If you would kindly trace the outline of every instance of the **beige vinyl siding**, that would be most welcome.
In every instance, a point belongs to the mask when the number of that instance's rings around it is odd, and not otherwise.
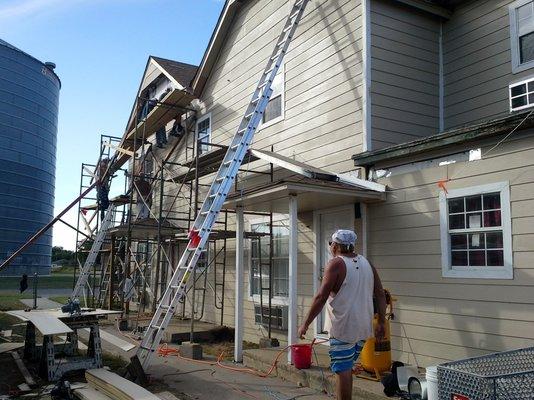
[[[310,2],[285,58],[285,116],[283,120],[259,130],[254,140],[254,148],[270,149],[274,145],[274,151],[320,167],[328,167],[336,171],[345,171],[353,169],[349,156],[361,150],[362,139],[361,130],[362,61],[361,54],[361,5],[358,1],[345,0],[325,1]],[[267,2],[253,0],[245,3],[237,13],[212,73],[201,96],[201,108],[212,114],[212,135],[214,142],[227,143],[234,133],[274,46],[293,1],[280,0]]]
[[[369,205],[369,257],[378,269],[384,285],[398,300],[395,304],[396,319],[392,323],[392,343],[394,359],[427,366],[440,362],[493,352],[534,345],[534,315],[531,311],[534,304],[534,238],[532,225],[534,214],[534,137],[531,133],[527,138],[524,131],[478,161],[431,168],[395,176],[379,181],[388,185],[390,192],[386,203]],[[514,274],[514,280],[442,278],[438,195],[441,189],[437,186],[438,181],[454,177],[446,186],[449,190],[491,183],[508,181],[510,185]],[[482,153],[492,146],[488,144]]]
[[[362,142],[361,105],[362,101],[361,6],[359,1],[345,0],[318,0],[310,2],[285,58],[284,75],[284,120],[260,129],[255,136],[253,147],[271,150],[318,167],[327,167],[334,171],[345,171],[354,169],[349,156],[360,151]],[[215,143],[226,144],[234,134],[289,12],[292,1],[281,0],[269,1],[252,0],[244,3],[235,16],[213,70],[207,82],[199,102],[200,114],[211,113],[212,139]],[[299,214],[298,259],[298,317],[300,322],[310,304],[313,292],[314,251],[313,214]],[[228,250],[227,277],[225,294],[224,325],[234,326],[235,294],[235,240],[230,240]],[[249,299],[249,253],[247,250],[245,266],[245,340],[257,342],[260,337],[268,335],[266,329],[254,323],[254,302]],[[212,294],[209,290],[205,318],[213,322],[219,322],[218,312],[214,311]],[[241,174],[240,183],[246,176],[248,186],[266,178],[252,174]],[[287,343],[287,332],[273,330],[273,335],[283,343]],[[249,168],[257,169],[266,168],[265,163],[258,162]],[[232,216],[230,230],[235,225]]]
[[[510,40],[510,26],[508,6],[512,1],[488,0],[490,1],[472,1],[457,7],[451,19],[443,24],[444,86],[444,110],[445,128],[448,128],[503,116],[509,114],[508,85],[512,83],[534,75],[533,68],[513,75],[512,70]]]
[[[376,149],[413,140],[436,133],[439,128],[439,40],[440,24],[438,20],[426,14],[421,13],[414,9],[391,1],[380,0],[371,2],[371,102],[372,148]]]

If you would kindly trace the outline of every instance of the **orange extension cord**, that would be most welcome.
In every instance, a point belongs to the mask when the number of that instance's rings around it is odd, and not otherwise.
[[[196,360],[182,356],[180,353],[179,349],[169,348],[166,342],[158,348],[158,354],[160,357],[175,356],[184,360],[206,365],[215,366],[232,371],[251,374],[263,378],[268,377],[275,369],[282,354],[284,354],[286,350],[293,346],[289,345],[279,350],[267,373],[262,373],[250,368],[245,368],[233,367],[222,364],[222,360],[225,354],[223,351],[218,357],[216,362],[208,361]],[[315,345],[326,342],[328,340],[317,341],[314,339],[311,344],[312,348]]]

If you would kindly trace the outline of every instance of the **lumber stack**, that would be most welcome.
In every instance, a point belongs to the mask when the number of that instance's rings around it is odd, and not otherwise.
[[[160,398],[138,385],[116,374],[105,369],[93,369],[85,371],[85,375],[86,379],[89,385],[104,395],[112,399],[119,400],[160,400]]]

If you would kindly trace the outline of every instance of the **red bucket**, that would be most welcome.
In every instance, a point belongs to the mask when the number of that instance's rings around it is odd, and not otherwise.
[[[312,345],[308,344],[297,344],[291,346],[292,362],[294,366],[298,369],[306,369],[310,368],[312,360]]]
[[[191,230],[189,233],[189,240],[190,238],[189,248],[197,248],[200,243],[201,239],[201,238],[198,231],[194,230]]]

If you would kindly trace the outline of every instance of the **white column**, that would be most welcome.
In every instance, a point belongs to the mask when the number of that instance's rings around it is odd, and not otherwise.
[[[360,203],[361,219],[361,240],[360,238],[362,245],[362,254],[364,257],[368,257],[368,207],[366,203]]]
[[[298,249],[298,240],[297,197],[295,196],[290,196],[289,199],[289,288],[288,331],[288,345],[294,344],[298,341],[297,332],[297,271]],[[288,352],[288,361],[291,362],[291,352]]]
[[[235,336],[234,359],[235,362],[243,362],[243,338],[244,334],[243,317],[244,287],[244,220],[243,207],[239,205],[236,209],[236,267],[235,271],[236,275],[235,280]]]

